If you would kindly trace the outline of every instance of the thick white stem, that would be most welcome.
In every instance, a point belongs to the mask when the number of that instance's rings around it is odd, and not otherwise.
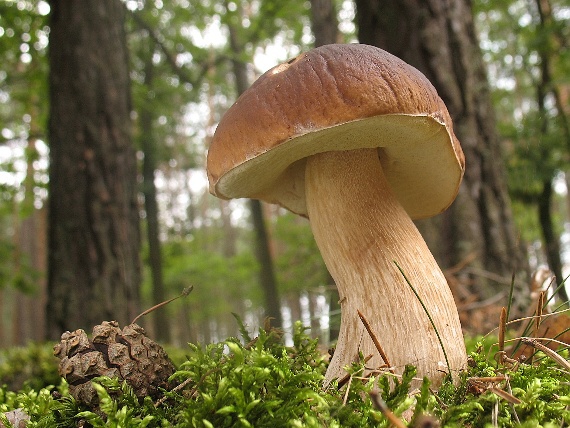
[[[447,371],[447,364],[440,343],[425,311],[395,264],[400,266],[425,305],[433,320],[442,340],[452,371],[457,371],[465,367],[467,358],[459,318],[453,297],[444,276],[416,227],[392,193],[384,176],[376,148],[352,151],[320,153],[308,159],[306,167],[306,198],[312,230],[324,260],[339,289],[341,305],[341,329],[335,352],[326,375],[327,383],[346,374],[344,367],[357,360],[359,351],[365,356],[372,354],[373,358],[367,363],[367,367],[378,367],[384,363],[358,315],[359,310],[369,322],[389,361],[397,372],[402,372],[406,364],[417,365],[419,377],[427,376],[437,385]]]

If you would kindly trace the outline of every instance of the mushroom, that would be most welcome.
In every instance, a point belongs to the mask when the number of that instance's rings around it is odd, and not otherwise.
[[[379,48],[360,44],[335,44],[316,48],[267,71],[230,107],[219,123],[208,152],[207,167],[211,193],[221,198],[251,197],[277,204],[309,219],[311,228],[325,263],[338,287],[341,307],[341,326],[336,348],[325,377],[327,384],[346,375],[345,368],[362,356],[373,355],[366,367],[379,367],[386,364],[399,373],[406,364],[416,365],[419,376],[426,376],[437,386],[450,368],[453,374],[465,367],[467,358],[457,309],[446,279],[412,220],[432,216],[444,211],[455,199],[464,171],[464,155],[453,131],[449,113],[431,83],[418,70]],[[380,342],[386,361],[376,347],[372,335]],[[359,310],[369,325],[371,336],[359,316]]]

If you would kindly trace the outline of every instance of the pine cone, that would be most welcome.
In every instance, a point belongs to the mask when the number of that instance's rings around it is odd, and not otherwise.
[[[59,370],[60,375],[65,378],[69,385],[69,392],[78,401],[84,403],[93,408],[98,407],[98,397],[91,383],[92,379],[99,376],[115,377],[126,381],[133,389],[138,398],[148,396],[155,398],[160,394],[159,388],[169,389],[168,378],[175,372],[175,367],[162,347],[147,337],[143,328],[135,324],[131,324],[121,329],[116,321],[102,323],[94,327],[91,341],[83,330],[62,333],[60,342],[54,346],[54,355],[60,359]]]

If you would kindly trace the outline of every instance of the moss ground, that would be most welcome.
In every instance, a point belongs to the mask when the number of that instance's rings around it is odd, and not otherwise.
[[[116,380],[103,378],[95,379],[100,400],[99,409],[83,408],[69,395],[66,384],[57,380],[55,363],[49,354],[50,345],[30,347],[2,354],[0,364],[0,421],[6,426],[11,426],[3,413],[20,408],[30,416],[27,427],[273,427],[381,427],[396,426],[429,427],[560,427],[570,425],[570,373],[564,363],[568,358],[568,351],[539,352],[529,361],[522,363],[505,359],[499,363],[495,339],[468,339],[470,354],[469,367],[453,384],[449,378],[436,393],[426,381],[414,381],[415,369],[409,366],[401,378],[385,372],[374,376],[364,376],[364,361],[355,362],[349,369],[349,375],[339,388],[336,383],[324,389],[322,385],[327,362],[316,341],[310,338],[298,323],[295,330],[293,347],[285,346],[279,332],[261,330],[256,338],[248,337],[244,330],[242,339],[231,338],[219,343],[203,347],[191,345],[186,349],[173,379],[177,387],[167,392],[159,401],[138,400],[129,385],[121,384]],[[10,380],[27,376],[27,381],[16,384]]]

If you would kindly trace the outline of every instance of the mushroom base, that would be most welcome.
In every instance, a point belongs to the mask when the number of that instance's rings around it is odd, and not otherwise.
[[[426,375],[436,387],[448,371],[448,365],[454,375],[466,366],[467,358],[460,323],[454,299],[443,274],[413,222],[394,196],[384,176],[376,148],[363,150],[328,152],[315,155],[307,160],[305,190],[311,228],[326,265],[335,281],[339,290],[341,307],[341,326],[337,345],[326,375],[326,383],[346,375],[345,367],[358,360],[360,352],[366,357],[372,355],[366,366],[373,369],[389,364],[397,373],[401,373],[407,364],[416,365],[420,379]],[[373,334],[378,340],[388,361],[384,361],[359,316],[359,310],[369,323]],[[431,323],[418,298],[397,267],[402,269],[432,318],[441,339],[441,345]]]

